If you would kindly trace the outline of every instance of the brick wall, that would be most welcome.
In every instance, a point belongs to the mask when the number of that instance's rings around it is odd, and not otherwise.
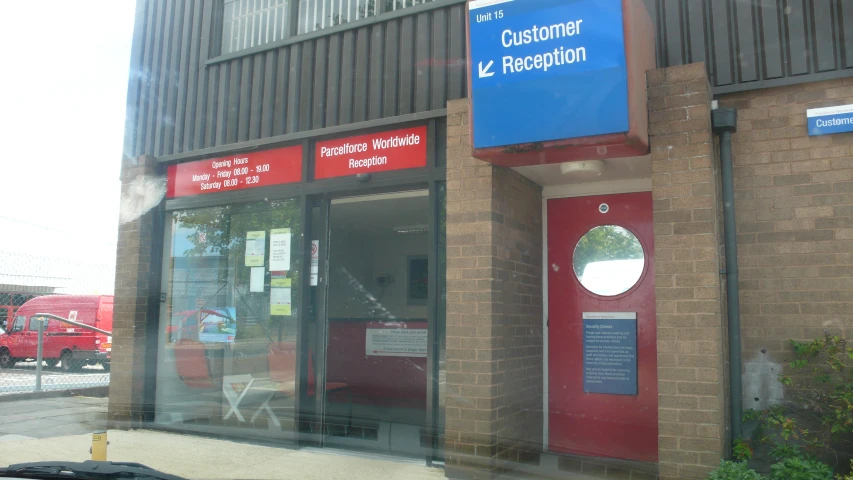
[[[721,233],[717,198],[719,189],[710,119],[710,90],[703,63],[651,71],[647,73],[654,208],[659,408],[659,476],[665,479],[704,478],[708,471],[718,464],[724,453],[725,441],[724,329],[721,316],[720,241]]]
[[[493,168],[495,200],[494,230],[497,242],[495,266],[498,294],[494,301],[500,308],[495,312],[493,332],[496,336],[496,350],[501,355],[497,358],[496,373],[503,381],[502,388],[498,390],[498,422],[497,431],[499,447],[498,457],[513,460],[524,460],[517,457],[528,450],[541,450],[543,429],[543,356],[542,209],[541,187],[512,170],[504,168]]]
[[[445,447],[448,476],[489,477],[497,459],[516,459],[520,450],[541,449],[542,423],[542,363],[541,188],[513,171],[493,166],[470,156],[467,99],[448,102],[447,161],[447,381]]]
[[[161,248],[162,238],[155,238],[155,209],[138,216],[130,214],[129,210],[136,210],[145,194],[143,187],[157,187],[156,183],[141,183],[147,179],[156,178],[156,166],[153,157],[144,156],[137,159],[124,159],[122,167],[122,208],[121,217],[133,219],[119,224],[116,268],[112,350],[108,413],[110,428],[133,425],[151,408],[144,395],[146,364],[156,358],[156,351],[146,355],[149,338],[146,332],[150,310],[157,307],[159,288],[157,274],[159,270],[152,265],[155,249]]]
[[[775,379],[789,355],[788,338],[809,339],[819,337],[826,330],[850,335],[853,324],[853,133],[807,137],[806,109],[853,103],[853,77],[786,87],[751,91],[722,97],[719,104],[738,109],[738,131],[733,137],[735,200],[738,239],[744,370],[744,406],[762,408],[781,399],[784,392]]]

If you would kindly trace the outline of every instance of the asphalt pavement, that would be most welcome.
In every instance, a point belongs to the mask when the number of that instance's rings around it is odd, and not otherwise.
[[[30,439],[35,438],[47,438],[68,435],[88,434],[106,429],[107,407],[108,398],[101,398],[77,396],[66,396],[47,398],[34,398],[23,400],[0,401],[0,442],[18,438]]]

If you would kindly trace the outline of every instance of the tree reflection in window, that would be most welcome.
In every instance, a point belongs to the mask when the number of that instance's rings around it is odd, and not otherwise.
[[[299,272],[300,258],[297,252],[301,247],[299,217],[299,202],[294,200],[282,200],[241,205],[187,210],[174,212],[173,242],[172,249],[171,310],[178,323],[186,323],[179,317],[188,312],[195,311],[235,309],[237,317],[236,340],[260,339],[265,338],[271,341],[279,341],[284,337],[295,335],[295,316],[284,317],[271,314],[269,277],[265,279],[263,293],[254,293],[249,290],[251,268],[245,265],[246,236],[248,232],[263,231],[265,235],[264,269],[268,272],[269,258],[268,243],[271,229],[290,228],[293,237],[291,269],[284,274],[292,283],[293,312],[298,306]]]
[[[605,225],[592,228],[580,239],[575,248],[573,256],[573,270],[581,284],[588,290],[596,294],[606,296],[618,295],[627,291],[640,279],[644,266],[644,254],[642,246],[635,235],[623,227],[612,225]]]

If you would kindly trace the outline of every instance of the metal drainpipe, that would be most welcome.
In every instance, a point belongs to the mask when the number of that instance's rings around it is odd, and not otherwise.
[[[737,110],[730,108],[717,108],[712,111],[712,129],[719,137],[719,144],[722,184],[726,265],[725,266],[727,301],[728,335],[730,382],[731,435],[732,440],[742,438],[742,377],[740,319],[736,232],[733,186],[732,163],[732,134],[736,132],[737,118]]]

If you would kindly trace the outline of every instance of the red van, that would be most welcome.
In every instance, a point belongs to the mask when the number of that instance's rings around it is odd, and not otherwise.
[[[5,333],[0,334],[0,368],[12,368],[16,362],[35,359],[37,355],[38,324],[33,321],[37,313],[47,313],[112,332],[113,296],[83,295],[46,295],[29,300],[17,310],[14,317],[8,320]],[[110,367],[111,340],[110,336],[53,319],[49,319],[44,335],[43,358],[49,367],[59,366],[64,371],[78,370],[85,365],[94,365],[100,363],[107,372]]]

